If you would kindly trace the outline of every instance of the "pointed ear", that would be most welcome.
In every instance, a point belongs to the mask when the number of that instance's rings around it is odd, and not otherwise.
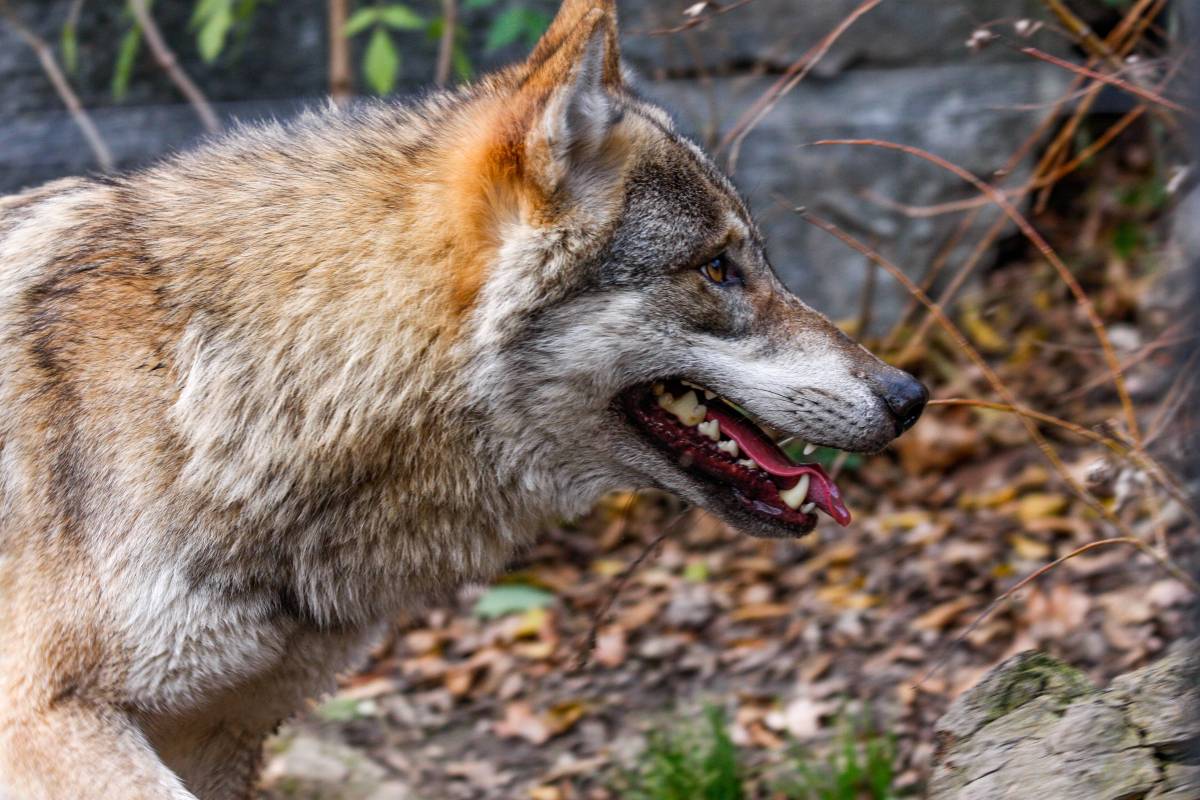
[[[618,170],[619,148],[610,147],[612,131],[621,116],[614,92],[620,83],[620,69],[616,46],[615,17],[603,7],[612,5],[594,0],[567,0],[560,14],[530,60],[514,105],[520,116],[522,171],[547,197],[561,193],[573,180],[594,183],[608,171]],[[569,12],[585,6],[591,6],[577,19],[570,18]],[[570,29],[563,32],[561,27],[572,22]]]
[[[535,72],[565,46],[577,40],[578,29],[589,19],[599,17],[604,32],[603,63],[603,84],[612,87],[620,86],[622,79],[618,38],[617,11],[615,0],[564,0],[557,15],[536,46],[526,64],[530,74]]]

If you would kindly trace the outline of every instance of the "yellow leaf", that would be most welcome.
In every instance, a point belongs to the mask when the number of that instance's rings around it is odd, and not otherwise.
[[[1048,544],[1020,534],[1013,534],[1010,538],[1010,545],[1017,556],[1023,560],[1034,561],[1041,561],[1048,560],[1052,553],[1052,549]]]
[[[760,620],[788,616],[792,614],[792,607],[782,604],[758,603],[743,606],[733,611],[729,616],[732,621],[737,622]]]
[[[877,521],[882,530],[892,530],[897,529],[906,530],[914,528],[930,520],[931,516],[930,512],[919,510],[906,510],[878,516]]]
[[[550,708],[545,715],[545,719],[551,730],[556,735],[565,731],[574,726],[576,722],[586,714],[590,706],[584,702],[576,700],[560,703]]]
[[[517,622],[512,629],[512,636],[517,639],[537,637],[541,631],[548,617],[548,612],[543,608],[534,608],[522,613]]]
[[[1001,487],[993,491],[976,494],[965,494],[959,501],[959,506],[965,510],[974,510],[995,508],[1011,501],[1016,497],[1016,487],[1010,484]]]
[[[979,348],[987,352],[996,353],[1005,351],[1008,347],[1008,341],[990,325],[982,316],[977,308],[972,307],[967,309],[962,316],[962,324]]]
[[[600,559],[592,563],[591,567],[592,571],[604,577],[612,577],[621,573],[625,568],[625,563],[621,561],[613,559]]]
[[[1045,493],[1033,493],[1023,497],[1017,502],[1016,515],[1022,522],[1028,523],[1042,518],[1060,515],[1068,507],[1068,499],[1064,495]]]

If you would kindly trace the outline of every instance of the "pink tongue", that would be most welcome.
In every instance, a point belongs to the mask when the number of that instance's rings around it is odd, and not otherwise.
[[[760,430],[740,416],[714,402],[709,402],[706,419],[718,421],[721,432],[736,441],[743,455],[752,459],[766,471],[777,478],[798,477],[807,474],[811,476],[808,499],[842,526],[846,526],[851,520],[851,514],[845,506],[837,487],[820,465],[814,464],[797,465],[792,463],[781,449]],[[791,482],[785,489],[796,485]]]

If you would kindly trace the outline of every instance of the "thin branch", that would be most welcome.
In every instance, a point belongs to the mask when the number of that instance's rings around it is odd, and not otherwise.
[[[221,124],[211,105],[199,87],[191,80],[162,35],[147,5],[146,0],[128,0],[129,6],[145,37],[146,42],[156,61],[192,107],[209,133],[215,133],[220,130]]]
[[[1103,85],[1092,83],[1084,93],[1071,117],[1046,149],[1032,173],[1034,177],[1045,175],[1054,170],[1069,143],[1074,140],[1074,133],[1099,95]],[[1130,51],[1150,20],[1160,12],[1166,0],[1138,0],[1108,37],[1105,43],[1123,57]],[[1057,120],[1065,104],[1075,98],[1075,93],[1087,81],[1077,74],[1066,92],[1007,161],[998,174],[1009,176]],[[1000,217],[992,226],[969,257],[958,270],[952,283],[937,297],[940,305],[947,306],[980,259],[1004,228],[1004,218]],[[966,234],[982,212],[983,205],[962,218],[950,241],[940,252],[927,271],[927,276],[922,282],[923,288],[932,289],[933,281],[957,244]],[[909,339],[900,358],[901,362],[915,351],[934,324],[933,317],[925,316]],[[908,321],[920,306],[914,298],[885,340],[885,350],[894,347]],[[1047,200],[1052,184],[1044,188],[1039,204]]]
[[[628,582],[646,560],[657,551],[660,546],[670,535],[678,530],[681,522],[690,518],[689,509],[684,509],[668,522],[657,537],[649,543],[635,559],[616,578],[605,602],[593,618],[591,626],[577,657],[570,670],[574,672],[581,670],[587,666],[595,649],[599,630],[617,599]],[[636,494],[629,499],[623,510],[622,525],[622,537],[629,522],[629,515],[636,498]]]
[[[746,137],[777,104],[780,100],[800,83],[822,59],[837,40],[860,18],[878,5],[883,0],[864,0],[831,31],[791,65],[782,77],[774,84],[745,112],[722,142],[717,152],[729,150],[727,162],[729,173],[735,172],[742,143]]]
[[[1122,443],[1077,424],[1048,414],[1021,406],[967,398],[948,398],[930,400],[928,406],[956,406],[975,407],[1017,414],[1064,429],[1108,448],[1119,454],[1123,455],[1129,451]]]
[[[1120,61],[1109,47],[1106,42],[1094,33],[1091,28],[1060,0],[1043,0],[1043,2],[1067,29],[1093,56],[1107,60],[1114,66],[1120,66]]]
[[[700,26],[720,16],[749,4],[755,0],[738,0],[728,5],[721,5],[711,1],[706,3],[699,3],[701,13],[696,14],[682,24],[669,28],[652,30],[645,33],[651,36],[663,36],[675,34]],[[712,12],[707,14],[701,12],[712,6]]]
[[[1074,275],[1035,228],[997,188],[983,181],[963,168],[925,150],[912,146],[872,139],[835,139],[818,141],[817,145],[847,145],[876,147],[900,151],[921,158],[954,174],[988,196],[1020,230],[1054,268],[1075,297],[1078,305],[1084,312],[1103,350],[1116,390],[1125,413],[1126,423],[1135,440],[1141,438],[1135,412],[1123,375],[1121,366],[1103,323],[1089,298]]]
[[[440,39],[435,76],[435,82],[440,88],[448,83],[452,66],[457,24],[457,0],[442,0],[443,14],[443,26]]]
[[[1020,187],[1002,190],[1011,199],[1018,200],[1030,191],[1052,185],[1073,172],[1106,147],[1118,136],[1147,111],[1147,105],[1139,105],[1127,113],[1087,147],[1081,151],[1069,162],[1050,173],[1029,181]],[[916,206],[905,204],[868,189],[863,195],[865,199],[912,218],[929,218],[989,205],[991,201],[987,196],[979,196],[927,206]]]
[[[329,80],[330,94],[334,103],[341,105],[348,103],[353,94],[353,71],[351,66],[349,40],[344,32],[348,15],[348,0],[329,0],[328,7],[329,49]]]
[[[115,166],[110,150],[58,64],[51,47],[20,20],[10,6],[7,0],[0,0],[0,13],[14,30],[36,54],[44,72],[54,87],[59,97],[71,115],[73,120],[84,136],[103,172],[111,172]]]
[[[919,686],[934,676],[942,667],[950,650],[959,645],[1003,603],[1020,590],[1068,560],[1096,548],[1116,544],[1123,544],[1132,546],[1151,557],[1169,574],[1187,586],[1193,593],[1200,594],[1200,584],[1183,570],[1143,541],[1133,537],[1115,537],[1088,543],[1041,567],[1015,584],[996,598],[952,641],[946,645],[941,654],[930,668],[919,678],[915,685]]]
[[[1166,98],[1155,92],[1136,85],[1112,75],[1099,72],[1064,60],[1033,47],[1022,47],[1019,52],[1075,73],[1118,88],[1150,102],[1189,116],[1197,116],[1196,111]]]
[[[802,219],[834,236],[850,247],[873,261],[888,272],[928,309],[931,314],[975,365],[1006,403],[1015,408],[1025,409],[1010,389],[944,311],[925,294],[900,268],[873,249],[831,223],[813,215],[803,208],[796,208]],[[1042,435],[1030,417],[1019,413],[1019,418],[1031,438],[1051,466],[1072,491],[1095,512],[1128,536],[1133,536],[1127,525],[1086,490],[1069,471],[1056,451]]]

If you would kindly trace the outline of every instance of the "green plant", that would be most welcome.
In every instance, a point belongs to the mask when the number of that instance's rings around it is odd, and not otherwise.
[[[790,800],[894,800],[897,796],[893,787],[894,781],[895,745],[892,737],[880,734],[860,721],[844,716],[839,723],[839,731],[833,749],[823,761],[814,759],[811,753],[801,748],[792,749],[792,758],[795,768],[795,777],[784,778],[778,789]]]
[[[488,31],[485,48],[489,53],[522,40],[529,47],[534,46],[548,26],[551,20],[547,13],[516,4],[510,7],[496,17]],[[481,9],[495,5],[498,0],[466,0],[465,7],[469,9]]]
[[[401,54],[392,37],[392,32],[425,30],[430,26],[426,19],[405,5],[398,4],[372,6],[360,9],[350,16],[346,24],[345,35],[351,38],[370,29],[371,35],[363,55],[362,69],[367,82],[377,94],[386,94],[393,90],[402,65]]]
[[[234,31],[244,37],[260,5],[274,0],[197,0],[191,16],[190,27],[195,34],[197,48],[202,58],[209,63],[214,62],[226,48],[230,32]],[[120,41],[111,82],[111,91],[117,101],[123,100],[127,93],[133,70],[141,50],[143,31],[127,5],[122,15],[128,26]],[[60,46],[69,71],[77,69],[77,20],[72,16],[62,30]],[[153,0],[146,0],[147,8],[151,7]]]
[[[627,800],[745,800],[744,771],[741,765],[738,750],[728,735],[725,716],[719,708],[707,707],[704,713],[704,727],[699,731],[678,728],[652,731],[636,766],[622,775],[619,796]]]

